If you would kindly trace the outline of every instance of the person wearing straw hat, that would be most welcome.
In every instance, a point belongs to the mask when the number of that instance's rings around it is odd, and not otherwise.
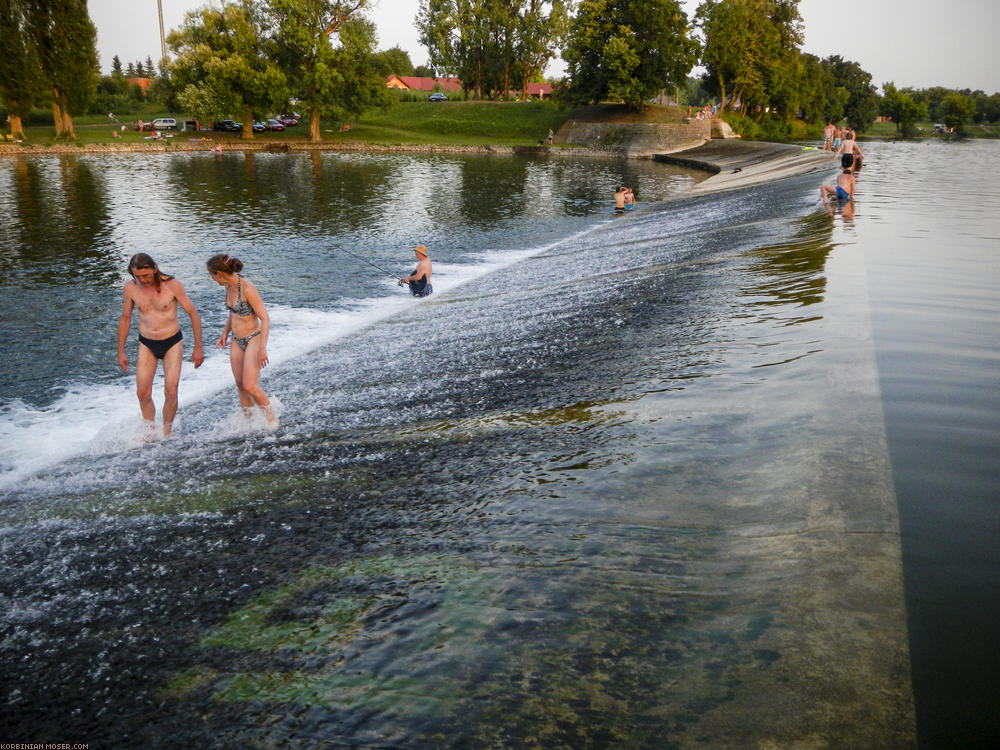
[[[398,280],[398,285],[408,284],[412,295],[418,297],[426,297],[433,293],[431,282],[432,268],[427,247],[422,243],[413,248],[417,261],[417,267],[411,275]]]

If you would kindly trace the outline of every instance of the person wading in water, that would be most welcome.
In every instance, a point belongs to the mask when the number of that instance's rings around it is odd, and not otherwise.
[[[177,313],[178,304],[190,317],[195,342],[192,357],[195,368],[200,367],[204,360],[200,318],[180,282],[173,277],[160,272],[152,258],[144,253],[137,253],[130,259],[128,269],[133,279],[126,283],[123,292],[123,306],[117,333],[117,361],[122,370],[128,373],[129,363],[124,348],[131,325],[133,309],[139,309],[139,343],[136,367],[136,390],[141,412],[151,434],[153,430],[156,410],[152,397],[152,386],[158,361],[162,360],[164,376],[163,437],[170,436],[178,404],[178,388],[183,352],[182,336]]]
[[[412,295],[419,297],[429,296],[433,291],[431,283],[432,268],[427,249],[425,245],[421,244],[413,248],[418,262],[415,271],[409,276],[398,279],[398,285],[408,284]]]

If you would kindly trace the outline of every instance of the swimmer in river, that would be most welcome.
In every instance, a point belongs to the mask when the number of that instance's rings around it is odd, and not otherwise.
[[[417,266],[411,275],[398,279],[398,285],[408,284],[412,295],[418,297],[426,297],[434,292],[431,283],[432,268],[427,247],[422,243],[413,248],[417,261]]]
[[[152,399],[152,385],[158,362],[162,359],[164,376],[163,437],[170,436],[178,404],[177,394],[183,354],[182,336],[177,311],[178,304],[189,315],[195,342],[191,360],[197,369],[204,362],[200,318],[180,282],[173,277],[161,272],[151,257],[144,253],[137,253],[129,260],[128,271],[133,278],[123,288],[123,305],[117,333],[117,361],[122,370],[128,373],[129,365],[124,349],[131,323],[133,310],[138,309],[139,327],[139,343],[136,367],[136,391],[142,415],[151,434],[154,427],[155,405]]]
[[[244,265],[239,259],[227,254],[216,254],[207,261],[207,269],[211,278],[226,289],[226,304],[229,314],[224,328],[215,348],[226,348],[231,333],[234,346],[230,346],[231,366],[241,405],[247,417],[251,417],[251,408],[256,405],[260,408],[269,423],[277,422],[268,398],[259,384],[259,373],[270,362],[266,349],[269,333],[269,316],[255,285],[238,274]]]

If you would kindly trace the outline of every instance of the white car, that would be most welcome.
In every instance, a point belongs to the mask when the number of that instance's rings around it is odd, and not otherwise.
[[[177,122],[175,118],[157,118],[151,122],[153,130],[173,130],[177,128]]]

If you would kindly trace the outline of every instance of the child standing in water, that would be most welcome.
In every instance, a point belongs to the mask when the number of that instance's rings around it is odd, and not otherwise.
[[[207,269],[213,280],[226,289],[226,306],[230,312],[224,329],[215,348],[226,348],[231,332],[234,346],[230,347],[231,365],[241,404],[247,416],[251,416],[251,406],[259,406],[269,423],[274,423],[276,419],[267,396],[258,383],[260,371],[269,363],[266,348],[269,332],[269,319],[266,309],[254,284],[238,274],[244,264],[232,255],[218,254],[208,260]]]

